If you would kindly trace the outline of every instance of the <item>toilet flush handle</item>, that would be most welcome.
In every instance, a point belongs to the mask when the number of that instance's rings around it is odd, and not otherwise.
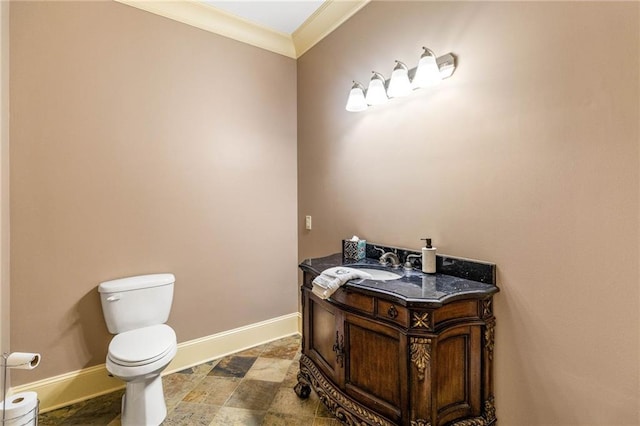
[[[108,302],[114,302],[120,300],[121,296],[120,294],[116,294],[116,295],[109,296],[107,299]]]

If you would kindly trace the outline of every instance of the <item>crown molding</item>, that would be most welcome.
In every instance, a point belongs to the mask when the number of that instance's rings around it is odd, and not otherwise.
[[[165,1],[161,0],[114,0],[120,3],[152,13],[248,44],[288,57],[296,59],[333,31],[371,0],[358,0],[350,1],[328,0],[313,14],[291,35],[279,32],[259,25],[231,14],[199,1],[193,0]]]
[[[208,5],[202,2],[191,0],[169,1],[127,0],[114,0],[118,2],[211,32],[292,58],[296,58],[292,41],[289,35],[260,26]]]
[[[297,58],[301,56],[312,47],[337,28],[372,0],[339,1],[341,0],[326,0],[324,4],[313,14],[297,29],[293,32],[292,37],[294,44]]]

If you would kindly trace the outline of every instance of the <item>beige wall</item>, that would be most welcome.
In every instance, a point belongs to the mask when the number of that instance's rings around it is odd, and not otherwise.
[[[96,289],[100,281],[137,274],[172,271],[177,278],[170,322],[182,342],[297,311],[296,246],[296,61],[111,1],[107,2],[16,2],[11,4],[11,350],[41,352],[44,358],[38,370],[13,375],[13,386],[104,362],[109,340]]]
[[[495,368],[497,416],[502,425],[639,425],[639,156],[639,3],[596,2],[546,3],[498,2],[372,2],[298,60],[299,259],[340,251],[339,239],[355,234],[379,242],[418,249],[421,237],[431,236],[440,252],[492,261],[498,264],[499,293],[494,301],[497,319]],[[372,69],[389,76],[395,58],[415,66],[424,44],[440,54],[451,52],[458,56],[458,70],[438,87],[363,113],[347,113],[344,108],[352,78],[366,83]],[[313,215],[314,230],[304,231],[304,215]]]

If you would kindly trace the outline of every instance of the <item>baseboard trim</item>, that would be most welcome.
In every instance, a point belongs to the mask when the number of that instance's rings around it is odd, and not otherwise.
[[[298,312],[271,319],[178,344],[178,350],[176,356],[163,373],[165,375],[259,345],[291,335],[300,333],[300,326],[301,316]],[[35,391],[40,401],[40,412],[43,413],[123,388],[123,382],[108,375],[105,364],[94,366],[11,388],[10,394],[28,391]]]

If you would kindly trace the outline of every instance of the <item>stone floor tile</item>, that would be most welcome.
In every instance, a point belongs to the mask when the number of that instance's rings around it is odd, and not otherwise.
[[[39,415],[38,424],[42,426],[55,426],[60,425],[63,420],[69,417],[75,413],[80,408],[87,403],[91,403],[92,400],[84,401],[85,402],[78,403],[42,414]]]
[[[340,421],[334,418],[318,418],[318,417],[314,419],[314,421],[313,426],[339,426],[341,425]]]
[[[291,360],[295,357],[300,348],[300,340],[299,336],[291,336],[286,338],[275,341],[268,344],[265,349],[261,355],[262,357],[287,359]]]
[[[192,390],[196,387],[199,382],[203,380],[204,376],[189,374],[182,374],[176,373],[165,376],[162,378],[163,384],[163,388],[167,410],[170,411]]]
[[[208,426],[214,418],[219,410],[220,406],[187,402],[182,402],[170,413],[167,416],[161,426]]]
[[[85,401],[74,413],[62,420],[61,425],[107,425],[117,417],[120,412],[121,404],[121,400],[124,390],[114,392],[93,398],[90,403]]]
[[[198,376],[198,375],[203,376],[207,375],[214,367],[218,364],[219,360],[216,360],[208,362],[198,365],[179,371],[173,374],[188,374]]]
[[[257,358],[256,357],[234,356],[230,356],[222,359],[211,371],[208,375],[214,376],[235,377],[240,378],[244,377],[246,373],[254,363]]]
[[[292,362],[291,360],[258,357],[252,367],[247,372],[244,378],[249,379],[276,382],[282,382],[286,375]]]
[[[292,415],[280,413],[267,413],[263,421],[262,426],[312,426],[314,422],[314,417],[299,417]]]
[[[287,414],[300,417],[315,417],[316,411],[320,403],[319,399],[315,393],[312,393],[309,398],[303,399],[299,398],[293,390],[288,388],[280,388],[277,393],[269,409],[269,413],[278,413]]]
[[[317,410],[316,411],[316,417],[325,418],[334,418],[334,415],[327,409],[325,405],[321,402],[318,406]],[[312,391],[312,395],[316,393]]]
[[[207,376],[191,391],[181,400],[185,402],[191,402],[223,406],[228,399],[236,389],[240,383],[241,379],[233,377],[211,376]]]
[[[291,364],[282,382],[281,387],[288,387],[292,388],[298,383],[297,376],[299,372],[299,363],[295,361],[291,363]]]
[[[267,410],[271,404],[279,387],[279,383],[255,380],[244,379],[231,396],[225,405],[230,407],[247,409],[252,410]]]
[[[261,425],[266,413],[265,411],[259,411],[228,407],[222,407],[209,425],[212,426],[257,426]]]
[[[110,422],[107,426],[121,426],[121,417],[119,414],[115,419]]]

